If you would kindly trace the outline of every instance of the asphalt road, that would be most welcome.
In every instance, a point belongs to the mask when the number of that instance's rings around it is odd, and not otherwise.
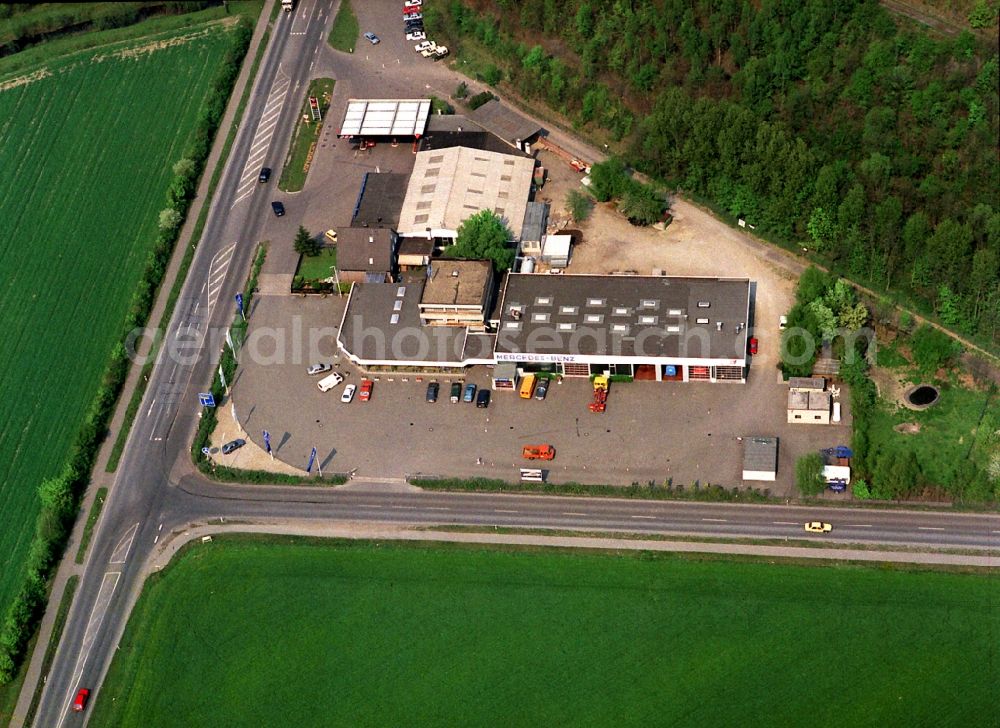
[[[42,696],[35,724],[46,728],[65,725],[71,717],[70,706],[78,687],[90,687],[92,700],[100,700],[99,689],[141,586],[146,562],[161,537],[192,522],[211,519],[279,521],[283,519],[408,524],[466,524],[777,539],[810,538],[801,527],[806,520],[830,521],[835,529],[822,540],[879,544],[911,544],[937,547],[982,548],[1000,546],[1000,516],[944,513],[731,505],[458,493],[388,492],[383,484],[354,484],[344,491],[307,488],[230,486],[211,483],[194,472],[187,452],[198,417],[197,394],[212,377],[219,340],[193,344],[191,361],[178,363],[161,354],[91,546],[88,561]],[[304,86],[331,20],[330,3],[300,2],[294,14],[279,16],[240,130],[167,337],[180,341],[192,331],[222,331],[233,314],[231,302],[248,269],[252,252],[269,213],[274,184],[247,192],[245,168],[260,157],[259,122],[266,121],[271,140],[264,161],[279,170]],[[275,112],[275,88],[286,94],[280,112]]]

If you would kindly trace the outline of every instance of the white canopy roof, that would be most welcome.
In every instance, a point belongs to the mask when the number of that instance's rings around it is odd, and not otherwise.
[[[349,101],[339,136],[419,136],[423,134],[429,117],[431,101],[426,99],[364,100],[353,99]]]

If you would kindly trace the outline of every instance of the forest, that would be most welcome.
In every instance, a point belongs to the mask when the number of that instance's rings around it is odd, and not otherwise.
[[[872,0],[522,0],[450,0],[425,7],[428,25],[476,62],[480,79],[491,85],[502,84],[531,102],[544,102],[587,133],[613,141],[628,166],[747,220],[769,237],[807,247],[825,266],[936,317],[951,328],[995,348],[1000,342],[1000,173],[998,169],[998,62],[995,7],[979,1],[972,24],[986,29],[946,38],[890,13]]]

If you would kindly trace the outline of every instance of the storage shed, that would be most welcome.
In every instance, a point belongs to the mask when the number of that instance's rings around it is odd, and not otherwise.
[[[746,437],[743,439],[744,445],[744,457],[742,475],[742,480],[765,481],[772,481],[776,480],[777,463],[778,437]]]

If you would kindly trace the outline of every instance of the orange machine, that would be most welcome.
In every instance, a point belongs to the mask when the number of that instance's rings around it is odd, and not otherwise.
[[[525,459],[532,460],[540,459],[541,460],[552,460],[555,454],[555,450],[550,444],[542,444],[538,445],[525,445],[522,450],[522,455]]]

